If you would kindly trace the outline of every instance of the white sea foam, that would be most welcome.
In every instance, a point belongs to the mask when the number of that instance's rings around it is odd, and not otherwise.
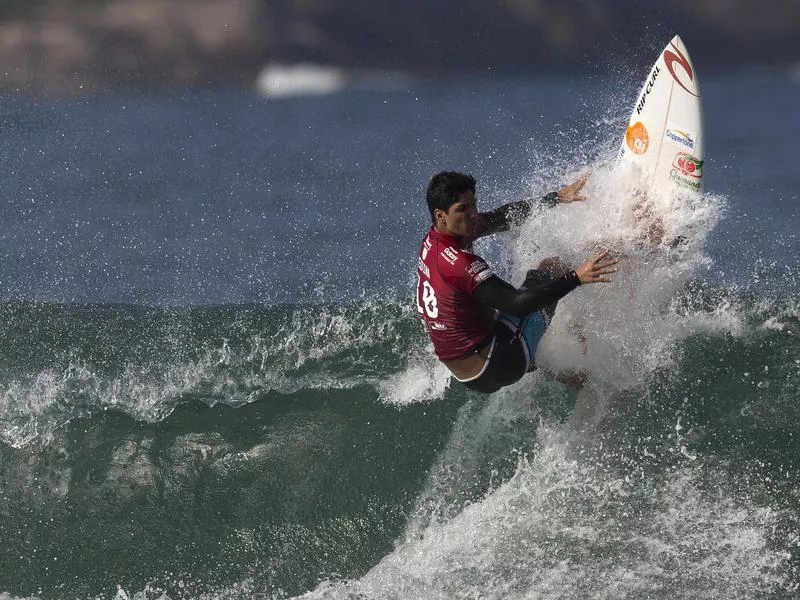
[[[763,329],[782,333],[787,335],[794,336],[800,335],[800,308],[795,300],[778,304],[774,299],[762,299],[755,311],[757,317],[763,320],[760,327]]]
[[[22,597],[14,596],[6,592],[0,592],[0,600],[38,600],[38,598],[34,596],[28,597]]]
[[[75,360],[30,374],[21,374],[0,384],[0,441],[15,447],[21,447],[37,439],[46,443],[55,430],[72,420],[110,409],[121,411],[137,419],[152,422],[164,419],[182,402],[189,398],[238,406],[257,400],[272,390],[288,393],[309,389],[346,389],[365,384],[376,387],[385,402],[400,404],[441,397],[450,382],[442,366],[427,355],[418,355],[416,361],[407,359],[409,342],[402,329],[413,307],[398,306],[395,314],[386,315],[387,303],[368,300],[356,307],[298,307],[272,332],[255,331],[236,342],[223,338],[206,340],[204,348],[171,361],[157,361],[135,356],[117,373],[109,375],[85,360]],[[385,366],[374,364],[374,348],[380,345],[391,350],[384,360],[398,364],[395,374],[387,376]],[[359,377],[352,377],[352,369],[358,369]]]
[[[498,451],[514,456],[514,439],[523,443],[513,421],[535,421],[543,398],[552,403],[558,389],[539,372],[490,397],[486,404],[466,403],[447,445],[436,460],[403,539],[392,553],[357,582],[329,581],[305,598],[592,598],[746,598],[784,585],[781,573],[791,556],[771,543],[770,537],[781,517],[780,510],[756,502],[744,491],[724,484],[722,472],[704,468],[703,458],[689,447],[685,422],[677,415],[670,431],[662,432],[674,445],[667,449],[678,464],[663,472],[612,468],[613,457],[624,453],[624,439],[606,438],[592,427],[604,419],[606,403],[622,392],[645,390],[654,373],[674,363],[678,342],[698,333],[742,334],[744,323],[739,306],[725,297],[713,300],[695,298],[686,283],[701,277],[714,262],[704,249],[707,238],[724,214],[725,199],[712,195],[654,199],[651,216],[659,216],[665,243],[682,236],[684,241],[674,246],[647,238],[630,205],[619,200],[629,194],[620,175],[606,165],[598,164],[586,190],[590,201],[540,212],[522,228],[510,264],[515,282],[544,257],[558,255],[576,265],[603,247],[611,247],[620,257],[620,269],[611,284],[583,286],[563,299],[536,358],[548,371],[579,370],[589,373],[589,383],[581,392],[572,418],[566,424],[540,423],[532,452],[520,458],[514,477],[496,487],[492,481],[475,486],[475,480],[485,475],[486,448],[506,436],[510,440]]]
[[[615,472],[590,452],[580,452],[573,433],[561,426],[543,429],[533,455],[520,458],[515,476],[480,501],[467,506],[447,521],[437,520],[410,537],[361,579],[351,582],[328,582],[303,598],[427,599],[431,598],[542,599],[568,598],[613,599],[622,597],[675,598],[745,598],[783,584],[778,572],[790,556],[770,546],[769,536],[778,519],[777,513],[697,480],[693,466],[682,467],[660,480]]]
[[[553,370],[572,369],[586,371],[594,378],[620,390],[641,385],[655,369],[669,365],[675,343],[699,331],[738,331],[742,325],[736,308],[723,299],[718,307],[693,310],[678,300],[690,279],[703,276],[713,261],[704,250],[706,239],[724,213],[724,199],[711,195],[686,195],[653,198],[649,217],[636,219],[624,177],[616,170],[596,165],[585,191],[588,199],[585,203],[565,205],[538,213],[524,227],[516,245],[513,264],[520,280],[524,271],[548,256],[558,256],[577,266],[602,248],[610,248],[620,257],[619,271],[612,276],[613,283],[582,286],[564,298],[536,357],[540,364]],[[649,236],[647,232],[653,222],[659,222],[663,235]],[[670,242],[680,237],[682,241],[672,248]]]
[[[451,384],[451,375],[447,368],[430,353],[430,348],[424,348],[429,354],[416,356],[410,359],[407,366],[399,372],[389,375],[377,384],[381,400],[387,403],[399,406],[435,400],[442,397]]]
[[[347,85],[347,76],[341,69],[313,64],[285,65],[275,65],[266,66],[258,76],[255,86],[258,91],[266,97],[281,98],[294,96],[317,95],[329,94],[340,91]]]

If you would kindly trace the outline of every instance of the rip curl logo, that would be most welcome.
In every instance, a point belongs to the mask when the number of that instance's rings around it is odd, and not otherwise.
[[[489,267],[484,261],[480,260],[476,260],[467,268],[467,274],[474,275]]]
[[[449,264],[453,265],[458,260],[458,256],[456,251],[451,247],[447,247],[442,251],[442,255]]]
[[[640,99],[637,105],[637,115],[641,113],[646,103],[647,99],[653,88],[656,80],[660,72],[658,65],[656,65],[651,73],[645,86]]]
[[[676,72],[675,68],[676,64],[681,66],[684,73],[684,77],[688,77],[690,85],[694,86],[694,74],[691,64],[686,56],[679,50],[675,43],[671,44],[673,50],[668,49],[664,51],[663,56],[667,69],[676,83],[682,87],[686,92],[695,97],[699,97],[699,94],[693,92]]]

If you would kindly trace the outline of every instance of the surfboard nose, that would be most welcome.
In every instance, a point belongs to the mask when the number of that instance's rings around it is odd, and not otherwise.
[[[702,114],[698,81],[694,66],[680,36],[676,34],[664,48],[649,72],[634,105],[629,122],[622,141],[619,157],[620,164],[628,164],[634,178],[638,178],[637,187],[652,195],[654,190],[667,191],[678,189],[702,192],[703,155]]]

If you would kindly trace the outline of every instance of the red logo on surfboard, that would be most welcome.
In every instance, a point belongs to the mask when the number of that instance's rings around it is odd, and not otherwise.
[[[679,152],[675,157],[673,161],[673,168],[680,172],[683,176],[699,179],[702,177],[702,173],[703,161],[685,152]]]
[[[686,76],[688,76],[689,82],[694,83],[694,73],[691,64],[688,59],[678,48],[675,44],[671,44],[673,50],[667,49],[664,51],[663,56],[667,69],[675,81],[687,92],[696,97],[700,95],[689,89],[686,84],[678,75],[675,70],[675,64],[680,65]]]

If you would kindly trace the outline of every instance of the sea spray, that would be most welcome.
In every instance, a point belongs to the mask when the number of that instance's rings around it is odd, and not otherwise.
[[[674,310],[674,298],[686,293],[687,283],[707,270],[712,261],[704,249],[705,241],[722,216],[725,204],[724,199],[713,195],[698,197],[683,194],[670,199],[654,201],[646,218],[636,216],[626,183],[616,171],[598,164],[587,186],[585,203],[564,205],[537,213],[524,227],[516,243],[513,270],[523,272],[545,257],[555,255],[576,265],[602,249],[608,249],[619,258],[618,272],[612,275],[612,283],[580,287],[561,301],[550,330],[543,340],[536,358],[539,363],[554,370],[581,370],[620,389],[643,384],[654,370],[670,363],[672,350],[678,341],[696,332],[691,318]],[[655,238],[651,232],[655,222],[658,232]]]
[[[745,486],[735,473],[717,467],[716,458],[699,451],[697,410],[704,406],[704,397],[684,384],[691,376],[684,349],[689,340],[744,335],[748,307],[733,292],[696,283],[712,264],[704,244],[724,213],[726,199],[712,195],[655,199],[648,218],[658,218],[659,236],[653,239],[629,206],[619,200],[626,193],[616,174],[601,167],[595,173],[586,205],[560,207],[534,215],[519,235],[510,270],[519,275],[545,257],[557,254],[576,264],[600,248],[611,248],[622,260],[613,284],[578,289],[563,300],[536,359],[545,370],[578,369],[589,373],[589,382],[576,397],[578,405],[569,419],[545,409],[561,403],[540,372],[482,402],[475,400],[463,406],[449,442],[432,469],[406,533],[398,548],[364,577],[354,582],[330,582],[306,597],[445,598],[456,596],[495,598],[623,597],[680,598],[710,597],[749,598],[758,593],[785,593],[793,585],[787,577],[790,554],[774,548],[772,532],[787,525],[785,508],[765,504],[758,489],[771,475],[760,470]],[[519,457],[515,468],[497,469],[500,456]]]
[[[425,348],[422,331],[410,302],[374,298],[356,304],[304,305],[269,307],[213,307],[177,309],[107,306],[84,307],[64,305],[16,304],[0,305],[7,319],[3,345],[13,351],[3,354],[0,364],[0,440],[18,448],[38,438],[45,443],[57,428],[72,420],[112,409],[152,423],[163,419],[182,402],[198,400],[210,405],[220,402],[236,407],[258,400],[271,392],[290,393],[305,389],[341,389],[363,384],[380,388],[389,402],[408,402],[441,397],[447,387],[448,377],[413,376],[418,382],[439,381],[430,391],[408,396],[405,386],[391,383],[406,369],[413,369],[412,349]],[[435,372],[435,362],[427,355],[416,360],[426,370]],[[40,332],[39,337],[28,335],[28,331]]]
[[[657,477],[646,477],[634,461],[625,470],[602,456],[608,449],[590,445],[582,449],[574,434],[560,427],[540,427],[538,440],[531,454],[520,457],[514,476],[482,501],[465,507],[459,514],[444,522],[434,523],[414,539],[408,539],[364,577],[352,583],[328,583],[304,598],[338,598],[361,597],[375,599],[475,597],[506,599],[582,597],[604,599],[624,597],[675,598],[751,598],[754,591],[781,590],[780,570],[787,559],[786,553],[770,548],[768,533],[779,521],[776,511],[752,505],[746,495],[727,496],[727,489],[710,486],[691,465]]]

